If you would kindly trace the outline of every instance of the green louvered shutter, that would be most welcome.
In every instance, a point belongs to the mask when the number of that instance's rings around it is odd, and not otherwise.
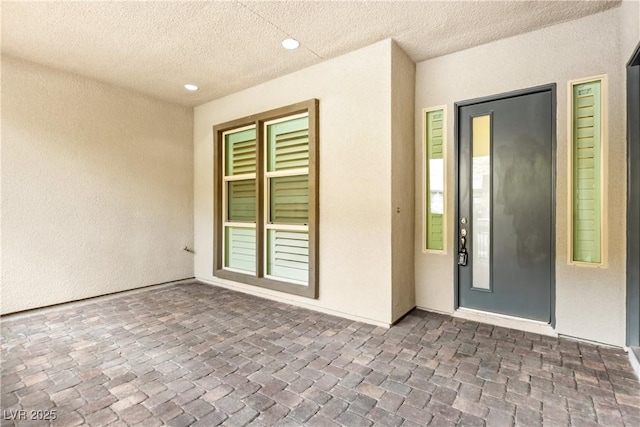
[[[267,132],[268,144],[267,149],[268,167],[268,171],[282,171],[294,169],[308,168],[309,160],[309,144],[308,117],[301,117],[268,125]]]
[[[245,174],[255,174],[256,170],[256,128],[252,128],[236,132],[225,134],[225,176],[229,176]]]
[[[267,215],[268,227],[266,231],[267,242],[266,253],[266,275],[275,278],[304,283],[308,282],[309,266],[308,233],[309,211],[309,179],[308,175],[309,157],[309,116],[298,116],[268,124],[266,129],[267,181],[269,211]]]
[[[601,80],[582,84],[574,85],[573,90],[573,238],[573,261],[596,263],[601,263],[601,218],[602,214],[601,197],[601,93]]]
[[[270,229],[268,233],[267,243],[268,247],[267,256],[267,274],[271,276],[303,282],[307,283],[308,277],[308,265],[309,261],[308,238],[308,232],[297,232],[282,230],[276,230]]]
[[[444,190],[443,185],[444,181],[443,170],[444,159],[443,156],[443,138],[444,114],[443,110],[430,111],[426,115],[426,153],[427,157],[426,166],[426,218],[426,249],[433,250],[443,250],[444,246],[444,219],[443,215],[444,199]]]
[[[228,221],[233,222],[255,222],[256,216],[256,186],[255,179],[247,179],[249,180],[228,181]]]
[[[245,272],[256,273],[256,230],[255,225],[256,215],[256,130],[255,127],[248,129],[225,133],[225,180],[226,190],[225,247],[225,253],[224,267]],[[247,223],[240,228],[237,223]]]
[[[256,261],[256,232],[255,228],[234,227],[226,227],[225,230],[226,251],[225,255],[225,267],[255,273]]]
[[[270,179],[270,220],[272,223],[289,224],[308,224],[308,204],[309,200],[308,175],[296,175],[298,176],[275,177]]]

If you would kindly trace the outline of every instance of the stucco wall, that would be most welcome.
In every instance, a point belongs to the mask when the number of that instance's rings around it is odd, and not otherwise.
[[[193,237],[193,172],[192,109],[162,102],[92,80],[19,60],[2,57],[2,147],[1,192],[2,314],[100,295],[194,276],[192,255],[181,250],[186,245],[191,246]]]
[[[557,333],[623,346],[625,337],[625,215],[626,167],[624,65],[632,51],[622,51],[621,45],[633,44],[627,39],[638,36],[637,4],[626,2],[623,6],[603,13],[481,46],[417,64],[416,83],[416,200],[422,201],[421,170],[421,108],[446,104],[448,109],[447,176],[448,246],[453,245],[454,176],[454,102],[556,82],[557,91],[556,303]],[[607,268],[572,267],[567,263],[568,213],[569,200],[568,195],[567,87],[568,80],[603,74],[608,75],[608,126],[605,133],[608,154],[607,205],[609,219],[606,231],[609,251]],[[417,306],[444,312],[452,312],[454,303],[453,272],[455,248],[444,255],[426,254],[421,251],[421,202],[416,203],[415,264]]]
[[[623,0],[620,11],[621,21],[620,27],[621,31],[620,38],[621,54],[626,63],[630,58],[635,48],[640,42],[640,0]]]
[[[414,127],[415,64],[401,48],[393,42],[391,54],[391,97],[392,109],[391,113],[392,165],[392,320],[396,321],[415,306],[414,262],[413,249],[415,199],[414,194],[414,153],[413,149]]]
[[[195,274],[198,279],[269,298],[280,300],[374,323],[387,324],[391,321],[391,90],[391,41],[387,40],[197,107],[194,112],[195,222]],[[212,274],[213,222],[213,125],[305,100],[319,98],[320,147],[320,181],[319,296],[317,300],[309,299],[215,278]]]

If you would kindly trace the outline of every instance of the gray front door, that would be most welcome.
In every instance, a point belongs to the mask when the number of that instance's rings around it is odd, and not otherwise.
[[[548,86],[483,100],[457,103],[458,161],[458,223],[456,227],[459,251],[466,252],[466,265],[457,265],[458,305],[464,307],[547,322],[551,322],[554,249],[554,135],[555,131],[554,86]]]

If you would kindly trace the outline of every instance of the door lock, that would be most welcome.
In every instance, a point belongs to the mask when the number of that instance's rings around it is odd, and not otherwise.
[[[461,229],[460,245],[458,263],[459,266],[466,266],[468,261],[468,253],[466,247],[466,229]]]

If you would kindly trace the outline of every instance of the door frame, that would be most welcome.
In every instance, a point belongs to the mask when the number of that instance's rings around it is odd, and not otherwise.
[[[627,311],[627,326],[626,337],[627,345],[631,347],[640,347],[640,265],[637,261],[640,257],[640,244],[638,240],[640,236],[640,202],[638,198],[640,183],[640,124],[637,119],[640,114],[640,82],[640,60],[640,43],[639,43],[626,66],[627,74],[627,204],[627,297],[626,305]]]
[[[557,87],[556,82],[544,85],[522,89],[508,92],[454,103],[454,171],[455,175],[454,206],[454,233],[452,245],[454,255],[453,259],[454,277],[454,310],[459,309],[459,291],[460,287],[458,274],[457,255],[459,244],[460,225],[459,220],[459,169],[460,157],[459,140],[460,112],[461,108],[483,103],[502,100],[520,96],[546,92],[551,92],[551,140],[552,148],[551,165],[552,197],[551,228],[552,232],[551,241],[551,256],[550,311],[550,326],[555,328],[556,320],[555,310],[556,268],[556,206],[557,146],[556,123],[557,99],[556,95]]]

